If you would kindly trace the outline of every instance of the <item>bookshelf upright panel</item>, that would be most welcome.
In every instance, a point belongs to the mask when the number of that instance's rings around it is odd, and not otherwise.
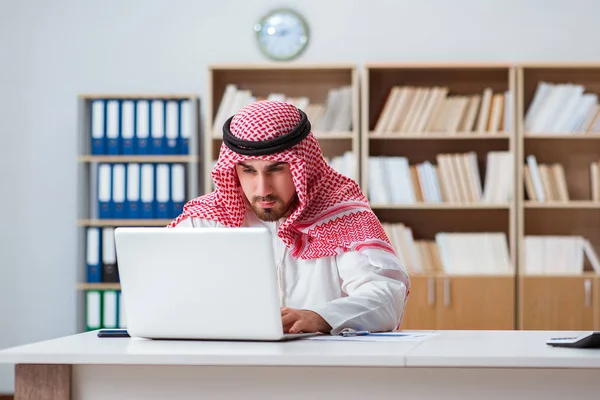
[[[267,98],[291,102],[304,111],[311,122],[313,132],[321,145],[324,155],[333,167],[339,171],[359,181],[359,89],[357,69],[354,65],[308,64],[235,64],[209,66],[208,73],[207,117],[205,127],[204,155],[205,159],[204,193],[214,190],[211,174],[214,163],[217,159],[222,142],[222,128],[224,121],[245,105],[253,101]]]
[[[410,273],[415,290],[408,302],[402,329],[513,329],[515,324],[515,275],[516,253],[515,220],[515,127],[514,116],[515,68],[504,64],[440,64],[366,64],[362,79],[362,88],[361,185]]]
[[[123,326],[126,322],[120,290],[117,258],[114,243],[114,229],[121,226],[165,226],[180,213],[184,203],[199,194],[201,175],[199,151],[199,98],[195,95],[181,94],[81,94],[78,100],[79,125],[78,130],[77,217],[78,243],[77,252],[79,303],[80,329],[85,330]]]
[[[519,328],[524,329],[598,329],[600,325],[599,263],[597,257],[600,241],[600,174],[598,170],[600,161],[600,107],[597,100],[600,95],[600,64],[542,64],[521,64],[518,69],[519,95],[518,107],[519,125],[518,185],[519,299]]]

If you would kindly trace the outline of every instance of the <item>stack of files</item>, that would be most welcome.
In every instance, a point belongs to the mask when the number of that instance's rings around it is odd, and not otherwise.
[[[88,331],[106,328],[111,329],[119,328],[126,329],[126,316],[124,310],[121,291],[117,290],[87,290],[85,293],[85,299],[86,309],[85,313],[86,329]]]
[[[325,103],[315,102],[305,96],[290,96],[283,93],[270,93],[266,96],[258,96],[247,89],[240,89],[234,84],[227,84],[213,120],[213,137],[222,137],[222,129],[225,122],[240,109],[253,102],[266,99],[291,103],[306,113],[312,127],[313,132],[346,132],[352,130],[352,88],[348,86],[337,87],[329,90]]]
[[[505,151],[488,151],[485,178],[485,185],[482,184],[476,152],[471,152],[460,154],[438,154],[436,158],[437,164],[427,161],[411,165],[406,157],[398,156],[370,156],[368,160],[368,189],[370,201],[377,204],[451,203],[472,203],[505,204],[511,200],[513,195],[512,183],[514,170],[512,153]]]
[[[600,274],[600,262],[594,249],[589,241],[585,237],[574,235],[527,235],[524,239],[524,266],[523,273],[529,275],[545,274],[556,275],[578,275],[584,272],[585,263],[585,259],[589,260],[590,265],[596,274]]]
[[[444,273],[452,275],[467,275],[471,274],[478,275],[495,275],[514,274],[514,269],[510,259],[506,234],[502,232],[438,232],[435,237],[443,267]]]
[[[386,234],[392,245],[402,265],[406,267],[407,271],[411,274],[433,273],[443,271],[443,267],[437,246],[434,241],[420,240],[415,239],[411,228],[401,223],[392,223],[384,222],[382,225]]]
[[[553,201],[568,202],[570,199],[565,172],[563,165],[559,163],[547,164],[539,164],[534,155],[528,155],[524,167],[524,177],[525,189],[529,200],[540,202]]]
[[[119,282],[118,264],[114,239],[114,227],[86,227],[86,274],[88,283],[112,283]]]
[[[510,274],[514,272],[510,259],[506,234],[501,232],[450,232],[440,232],[435,235],[435,241],[415,239],[411,228],[402,223],[382,223],[385,232],[401,262],[410,274],[436,273],[440,272],[457,275],[481,274],[496,275]]]
[[[589,133],[600,132],[600,107],[598,101],[598,95],[594,93],[586,93],[585,85],[570,83],[555,83],[540,81],[538,84],[532,100],[526,112],[524,122],[525,132],[533,134],[540,133],[544,134],[559,133]]]
[[[328,158],[326,157],[325,159],[331,167],[341,174],[352,179],[356,180],[357,178],[355,175],[355,157],[352,151],[347,151],[341,155]]]
[[[91,155],[166,155],[189,154],[189,140],[193,129],[192,120],[192,104],[190,99],[175,100],[153,99],[96,99],[91,101],[90,121],[91,149]]]
[[[183,164],[154,163],[99,163],[97,177],[97,197],[98,219],[163,219],[174,218],[182,211],[186,196],[186,183],[185,168]]]
[[[454,134],[458,132],[489,133],[495,133],[512,130],[511,103],[511,91],[496,93],[490,88],[483,89],[481,93],[475,93],[470,95],[452,94],[448,87],[440,86],[425,87],[419,86],[393,86],[388,94],[374,128],[374,135],[385,133],[391,134],[396,133],[425,133],[429,132]]]

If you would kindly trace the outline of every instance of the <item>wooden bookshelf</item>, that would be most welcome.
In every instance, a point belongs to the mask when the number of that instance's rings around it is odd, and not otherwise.
[[[515,68],[506,64],[412,64],[366,64],[362,76],[361,186],[371,201],[372,208],[383,223],[403,224],[411,229],[414,241],[432,241],[439,247],[435,236],[441,233],[476,233],[497,232],[505,235],[510,267],[498,273],[480,273],[476,270],[457,272],[411,272],[412,289],[401,329],[513,329],[515,325],[515,275],[516,257],[514,175],[515,134],[514,117],[514,101],[505,101],[515,97]],[[432,184],[410,174],[410,183],[394,181],[401,187],[413,191],[412,201],[403,202],[389,194],[390,202],[375,201],[374,182],[369,173],[370,157],[402,157],[407,160],[401,171],[393,169],[392,177],[399,173],[406,174],[406,164],[410,168],[428,162],[436,169],[438,200],[432,198],[430,185],[428,198],[425,197],[425,186]],[[463,188],[471,191],[470,196],[445,193],[444,184],[449,185],[450,179],[443,183],[438,155],[470,154],[470,166],[476,165],[481,187],[478,196],[468,184]],[[486,155],[491,152],[509,152],[505,162],[512,174],[507,175],[504,185],[506,196],[484,196],[488,163]],[[452,171],[453,166],[464,167],[459,158],[446,157],[444,171]],[[501,104],[496,116],[492,119],[494,104]],[[474,113],[469,119],[467,110],[473,102]],[[481,112],[484,94],[488,102]],[[387,186],[391,186],[390,175],[386,175]],[[474,175],[463,168],[463,173]],[[473,99],[479,95],[479,103]],[[483,119],[479,125],[479,113]]]
[[[148,94],[124,93],[97,93],[78,95],[78,140],[77,173],[77,245],[76,257],[78,269],[76,289],[78,293],[78,324],[80,330],[94,329],[87,326],[89,310],[100,314],[101,324],[104,324],[105,310],[120,313],[112,307],[119,304],[120,285],[118,281],[118,262],[114,253],[107,252],[111,260],[105,262],[102,246],[113,228],[121,226],[167,226],[176,215],[173,208],[170,214],[154,214],[150,217],[125,213],[106,215],[100,213],[100,166],[109,166],[109,184],[104,186],[103,193],[109,192],[110,201],[114,200],[113,195],[117,190],[124,209],[130,194],[128,190],[128,178],[137,176],[138,198],[151,191],[155,200],[158,195],[158,166],[168,166],[161,171],[168,171],[168,197],[170,201],[176,181],[179,195],[184,195],[183,202],[200,194],[202,174],[201,166],[199,125],[200,103],[198,96],[191,94],[159,93]],[[113,140],[106,139],[105,146],[110,147],[109,142],[116,143],[120,146],[109,151],[101,151],[96,147],[99,141],[92,138],[92,130],[99,128],[94,124],[98,115],[105,119],[100,127],[109,139],[108,130],[119,135]],[[98,265],[88,277],[88,234],[90,230],[97,232],[98,252],[94,251]],[[165,139],[163,147],[155,146],[153,125],[160,119]],[[150,172],[152,184],[144,188],[143,166]],[[102,104],[106,101],[106,106],[102,106],[102,114],[95,114],[94,104]],[[125,131],[133,135],[127,142],[120,137]],[[139,141],[137,135],[143,131],[148,134]],[[147,123],[140,123],[142,114],[148,117]],[[115,178],[117,164],[120,169],[120,179]],[[154,114],[154,110],[163,113],[158,120]],[[168,134],[177,132],[177,140]],[[173,165],[177,165],[177,176],[174,171]],[[109,102],[113,105],[109,115]],[[154,100],[163,101],[152,104]],[[176,125],[170,124],[176,120]],[[142,147],[145,142],[147,148]]]
[[[227,92],[228,85],[235,85],[237,92],[244,92],[258,99],[274,94],[280,94],[288,98],[306,97],[311,104],[327,105],[328,96],[332,90],[344,87],[348,88],[346,93],[351,97],[350,130],[329,129],[321,130],[319,121],[311,120],[312,129],[322,148],[324,156],[329,159],[350,152],[354,161],[353,176],[358,182],[360,169],[359,146],[359,93],[358,72],[356,66],[349,64],[270,64],[211,65],[208,69],[207,116],[205,123],[204,158],[204,192],[207,193],[213,190],[211,172],[214,163],[217,159],[222,142],[222,124],[214,119],[219,118],[219,109]],[[227,118],[235,113],[239,107],[224,107]]]
[[[600,325],[600,282],[588,258],[584,255],[583,270],[578,272],[576,259],[560,263],[552,260],[561,258],[560,247],[567,244],[547,244],[546,259],[535,258],[541,251],[538,246],[525,240],[530,236],[580,236],[587,240],[596,252],[600,251],[600,197],[593,198],[590,163],[600,161],[600,132],[593,132],[592,110],[593,95],[600,96],[600,64],[537,64],[520,64],[517,69],[517,84],[520,89],[517,104],[518,123],[517,190],[518,205],[517,219],[519,282],[518,288],[519,310],[518,328],[523,329],[598,329]],[[543,86],[554,96],[545,97],[542,92]],[[534,175],[538,177],[539,186],[536,188]],[[581,245],[573,244],[575,250]]]

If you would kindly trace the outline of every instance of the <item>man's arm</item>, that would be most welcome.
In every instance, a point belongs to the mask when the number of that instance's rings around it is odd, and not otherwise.
[[[331,334],[338,334],[343,328],[352,328],[357,330],[384,331],[396,329],[402,320],[406,300],[410,285],[408,274],[396,256],[382,250],[367,250],[364,254],[356,251],[346,252],[335,257],[340,277],[342,281],[342,291],[349,296],[334,300],[312,310],[320,315],[332,327]]]

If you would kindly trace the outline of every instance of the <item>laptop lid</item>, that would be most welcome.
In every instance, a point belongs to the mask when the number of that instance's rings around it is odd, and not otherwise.
[[[128,332],[133,337],[177,339],[261,340],[275,340],[283,336],[276,270],[270,232],[265,228],[146,228],[120,227],[115,229],[115,243]]]

